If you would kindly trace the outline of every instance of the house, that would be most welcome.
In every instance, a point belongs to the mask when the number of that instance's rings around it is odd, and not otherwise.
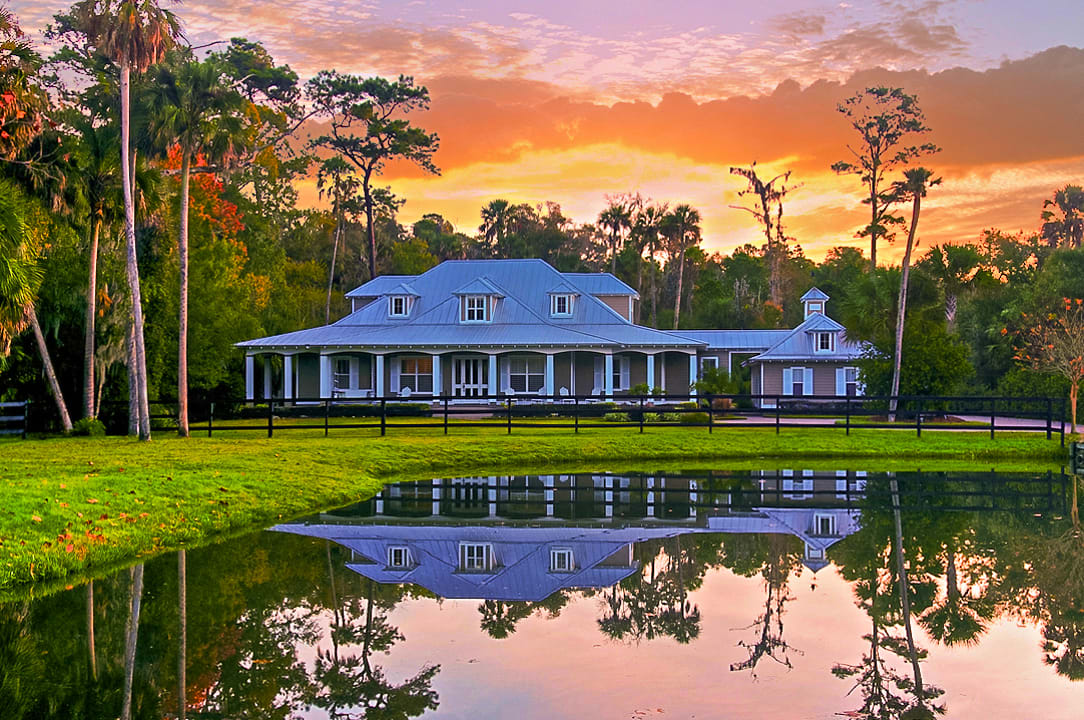
[[[581,474],[537,476],[497,476],[449,479],[389,485],[357,514],[325,513],[316,522],[280,524],[272,530],[330,540],[351,550],[350,570],[379,583],[415,583],[444,598],[539,602],[562,589],[611,587],[639,569],[633,550],[637,543],[699,533],[787,534],[800,538],[804,545],[803,563],[815,572],[827,565],[826,549],[859,528],[859,511],[847,504],[829,502],[820,494],[786,496],[781,506],[770,487],[772,479],[762,476],[758,493],[765,504],[733,506],[731,496],[709,495],[704,478]],[[843,471],[828,480],[837,491],[841,481],[859,496],[859,485]],[[567,518],[570,500],[579,495],[580,514]],[[666,513],[667,506],[683,508],[684,512]],[[667,493],[684,496],[683,501],[666,498]],[[596,508],[584,507],[585,493]]]
[[[754,366],[754,393],[802,396],[859,393],[856,370],[848,365],[860,349],[845,340],[843,328],[823,314],[827,296],[814,289],[804,297],[806,320],[795,330],[727,331],[661,331],[636,324],[639,293],[609,273],[562,273],[540,259],[446,261],[417,276],[380,276],[347,293],[352,309],[349,315],[329,325],[238,343],[246,354],[246,399],[256,399],[256,387],[262,387],[262,398],[300,399],[445,396],[466,402],[499,396],[588,396],[612,399],[641,384],[675,395],[688,395],[702,368],[709,365],[731,368],[736,359]]]

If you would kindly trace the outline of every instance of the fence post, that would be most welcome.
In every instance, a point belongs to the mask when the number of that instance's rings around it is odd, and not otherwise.
[[[916,437],[921,438],[921,432],[922,424],[921,426],[922,412],[922,402],[920,397],[917,401],[916,414]]]
[[[446,436],[448,433],[448,426],[449,420],[448,405],[449,401],[446,395],[443,399],[443,431]]]
[[[991,398],[990,423],[990,439],[993,440],[994,438],[995,426],[996,408],[997,402],[996,398]]]
[[[325,437],[328,437],[329,431],[329,420],[330,404],[330,400],[326,399],[324,400],[325,410],[324,427],[325,433]]]
[[[511,435],[512,423],[512,405],[513,401],[511,395],[507,399],[507,409],[506,413],[507,423],[507,434]]]
[[[1046,420],[1047,440],[1052,440],[1052,399],[1048,396],[1046,399]]]
[[[23,418],[21,439],[26,441],[27,435],[30,400],[25,400],[23,406]]]
[[[385,436],[386,432],[386,425],[387,413],[386,415],[387,402],[386,398],[381,398],[381,419],[380,432],[381,436]]]
[[[642,434],[644,430],[644,414],[645,398],[641,395],[639,402],[640,415],[639,418],[639,432]]]
[[[709,435],[713,432],[713,425],[714,421],[713,410],[713,396],[711,394],[707,394],[708,414],[709,419],[708,424]]]
[[[850,432],[850,397],[849,395],[845,397],[845,411],[846,435],[849,436]]]
[[[268,405],[267,430],[267,434],[268,438],[273,438],[273,400],[269,400]]]
[[[579,430],[579,403],[578,396],[574,396],[574,422],[575,428],[574,432],[578,434]],[[1063,440],[1063,446],[1064,444],[1064,438]],[[1064,428],[1064,421],[1063,426]]]
[[[1063,395],[1060,405],[1060,413],[1061,421],[1060,425],[1061,447],[1065,448],[1065,424],[1066,402],[1065,398]]]
[[[213,401],[210,403],[210,407],[208,421],[208,438],[212,437],[213,429],[213,423],[215,403]]]
[[[775,402],[775,430],[777,435],[781,434],[780,433],[780,398],[776,395]]]

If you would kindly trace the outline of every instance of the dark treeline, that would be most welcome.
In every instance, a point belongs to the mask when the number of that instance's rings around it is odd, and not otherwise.
[[[901,267],[870,264],[879,242],[915,243],[920,199],[937,204],[937,177],[907,164],[938,149],[918,141],[927,131],[915,98],[898,89],[872,88],[840,102],[841,117],[858,131],[850,159],[833,165],[846,182],[860,182],[869,194],[870,224],[857,232],[873,253],[841,245],[815,263],[784,227],[783,201],[801,188],[789,175],[759,178],[756,163],[730,171],[748,184],[722,212],[750,211],[764,231],[728,255],[708,252],[701,228],[704,211],[672,198],[646,198],[634,193],[611,196],[594,223],[574,223],[554,201],[523,205],[496,198],[479,210],[479,225],[457,228],[437,214],[405,226],[398,218],[405,201],[379,182],[387,162],[406,162],[435,174],[439,137],[422,129],[429,93],[410,78],[363,78],[324,70],[306,83],[256,42],[237,38],[198,54],[183,45],[177,17],[150,1],[84,0],[56,18],[48,33],[58,50],[46,58],[30,45],[10,11],[0,15],[0,255],[0,399],[28,399],[52,409],[58,426],[97,416],[102,402],[130,402],[133,434],[149,435],[146,399],[198,400],[242,394],[241,356],[231,346],[241,340],[318,325],[347,313],[343,293],[378,274],[414,274],[455,258],[542,258],[563,271],[611,271],[641,293],[640,323],[661,328],[789,328],[801,321],[800,296],[814,284],[832,296],[829,312],[872,349],[862,368],[868,392],[886,393],[893,385],[893,358],[901,358],[899,393],[1066,394],[1073,374],[1050,359],[1020,352],[1033,322],[1061,307],[1062,299],[1084,297],[1084,192],[1070,184],[1036,201],[1034,233],[977,228],[970,243],[937,246],[909,257],[906,291],[901,294]],[[298,203],[298,183],[315,177],[326,208],[305,208]],[[301,138],[308,121],[319,121],[323,136]],[[886,122],[884,134],[871,138],[869,117]],[[906,299],[906,324],[896,325],[901,297]],[[177,422],[185,433],[188,415],[183,405]]]

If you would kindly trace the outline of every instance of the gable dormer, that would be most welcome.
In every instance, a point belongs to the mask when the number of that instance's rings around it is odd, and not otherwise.
[[[804,313],[803,318],[807,319],[812,315],[817,314],[824,315],[826,302],[831,298],[814,286],[801,297],[804,307]]]
[[[389,318],[394,319],[405,319],[410,316],[414,303],[419,296],[407,283],[402,283],[391,289],[386,295],[388,303],[387,313]]]
[[[573,317],[576,299],[580,293],[568,283],[563,282],[546,293],[549,299],[549,317],[556,319],[568,319]]]
[[[484,277],[479,277],[462,286],[452,293],[459,298],[459,322],[465,324],[492,323],[498,301],[505,296],[494,284]]]

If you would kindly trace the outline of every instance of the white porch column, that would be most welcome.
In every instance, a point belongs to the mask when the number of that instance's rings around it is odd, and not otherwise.
[[[384,378],[384,357],[381,353],[375,356],[375,376],[374,393],[377,398],[383,397],[385,393]]]
[[[441,369],[441,355],[437,353],[432,354],[433,366],[433,371],[432,375],[433,381],[433,396],[436,397],[443,395],[443,383]]]
[[[545,393],[552,396],[556,395],[555,380],[555,361],[553,353],[547,353],[545,364]]]
[[[604,357],[604,393],[607,399],[613,399],[613,357],[612,353],[607,353]]]
[[[272,361],[270,355],[265,355],[263,364],[264,368],[264,387],[263,398],[266,399],[271,399],[273,390],[272,375]]]
[[[254,400],[254,356],[251,354],[246,354],[245,363],[245,386],[246,400]]]
[[[319,360],[319,377],[320,399],[326,399],[331,397],[332,390],[331,358],[328,354],[321,353]]]
[[[655,381],[655,357],[654,352],[646,355],[647,368],[646,373],[647,379],[647,383],[649,390],[649,394],[657,385]]]
[[[438,479],[434,479],[432,482],[432,507],[431,512],[433,516],[440,516],[441,489],[442,481]]]
[[[293,378],[293,355],[287,353],[284,357],[283,386],[283,398],[288,400],[293,398],[293,389],[294,385]]]
[[[689,356],[689,375],[690,393],[695,396],[697,392],[694,386],[698,379],[698,359],[697,354],[694,353]]]
[[[488,376],[487,393],[494,396],[500,392],[498,373],[498,362],[496,354],[490,354],[488,358]]]

